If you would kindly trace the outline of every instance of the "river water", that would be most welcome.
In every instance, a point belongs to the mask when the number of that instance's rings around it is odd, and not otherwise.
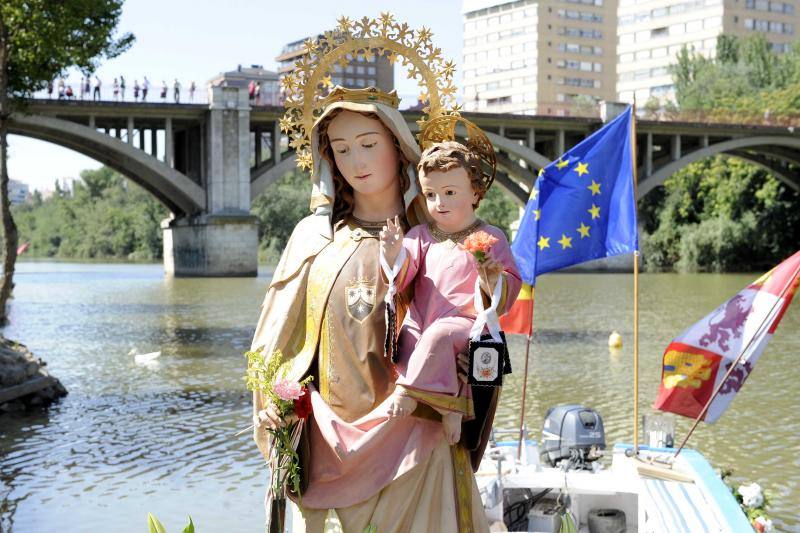
[[[27,345],[65,385],[70,394],[45,415],[0,417],[0,532],[145,531],[147,512],[153,512],[170,531],[180,531],[191,516],[200,531],[262,531],[265,469],[249,434],[236,438],[233,434],[250,423],[250,402],[243,383],[245,357],[271,270],[263,267],[257,279],[175,279],[164,277],[161,265],[91,264],[32,262],[19,264],[10,323],[2,333]],[[547,406],[568,402],[592,406],[603,416],[608,444],[632,440],[632,277],[618,274],[554,274],[539,279],[525,421],[537,435]],[[757,481],[766,489],[777,528],[800,533],[800,417],[797,413],[800,343],[800,304],[793,305],[747,383],[722,419],[714,425],[701,425],[688,445],[702,451],[716,467],[733,468],[735,481]],[[640,276],[640,413],[648,414],[659,383],[661,354],[669,340],[754,279],[757,275],[657,274]],[[523,337],[511,337],[513,373],[504,391],[496,426],[514,427],[518,422],[524,352]],[[614,354],[606,346],[611,330],[621,332],[625,347]],[[136,366],[133,354],[162,351],[155,364]],[[677,438],[685,434],[690,421],[677,420]]]

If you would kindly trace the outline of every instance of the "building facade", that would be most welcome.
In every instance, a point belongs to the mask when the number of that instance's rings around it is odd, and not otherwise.
[[[636,101],[642,104],[653,96],[662,101],[674,97],[672,79],[669,69],[682,47],[686,46],[708,57],[715,56],[717,37],[723,33],[745,37],[757,32],[763,33],[776,52],[786,52],[796,38],[799,0],[619,0],[617,87],[618,99],[624,102]]]
[[[567,115],[579,113],[582,107],[594,107],[594,101],[613,100],[616,96],[616,59],[615,42],[617,22],[617,8],[615,0],[519,0],[513,1],[465,0],[462,9],[464,27],[463,62],[464,110],[472,111],[506,113]]]
[[[30,191],[29,190],[29,186],[25,183],[13,179],[9,179],[9,200],[12,205],[18,205],[24,203],[28,199]]]
[[[278,73],[264,69],[262,65],[252,65],[249,67],[242,67],[242,65],[238,65],[237,69],[232,71],[224,72],[209,80],[209,86],[233,86],[243,88],[248,88],[250,82],[260,83],[259,99],[253,98],[253,104],[258,105],[271,105],[276,106],[281,104]]]
[[[369,58],[361,57],[349,57],[350,63],[344,67],[338,64],[334,64],[334,71],[331,75],[331,80],[334,85],[339,85],[350,88],[361,88],[371,86],[377,87],[387,92],[394,89],[394,71],[393,66],[386,58],[373,55]],[[297,60],[304,55],[305,43],[310,37],[288,43],[275,59],[279,63],[278,73],[281,77],[293,71]]]

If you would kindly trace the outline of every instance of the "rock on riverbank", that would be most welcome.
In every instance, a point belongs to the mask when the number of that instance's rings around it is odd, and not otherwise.
[[[23,411],[36,408],[46,407],[68,393],[59,380],[49,375],[45,367],[47,363],[36,357],[23,345],[0,337],[0,413]]]

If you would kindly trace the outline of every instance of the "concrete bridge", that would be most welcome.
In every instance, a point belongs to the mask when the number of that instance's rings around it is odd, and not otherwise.
[[[12,115],[9,132],[51,142],[79,152],[115,169],[150,192],[172,211],[171,217],[163,222],[165,272],[180,276],[254,276],[257,270],[257,221],[250,213],[251,201],[294,167],[294,156],[278,126],[283,107],[250,107],[246,91],[232,87],[211,87],[208,104],[125,103],[52,100],[31,100],[25,112]],[[766,168],[793,189],[800,191],[800,130],[775,126],[638,120],[637,125],[639,196],[645,195],[679,169],[704,157],[723,154],[739,157]],[[522,205],[527,201],[528,191],[536,171],[604,125],[598,118],[507,115],[470,113],[464,115],[484,129],[498,151],[498,184]],[[421,113],[407,110],[404,114],[413,131]],[[621,108],[611,103],[607,108],[611,116]]]

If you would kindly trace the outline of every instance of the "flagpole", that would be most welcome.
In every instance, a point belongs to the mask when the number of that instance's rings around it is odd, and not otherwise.
[[[634,457],[638,457],[639,449],[638,421],[639,419],[638,407],[639,393],[639,365],[638,342],[638,309],[639,269],[638,264],[639,260],[638,239],[637,240],[637,249],[634,250],[634,277],[633,344],[634,388],[634,395],[633,416],[634,420],[633,431],[633,447]],[[634,207],[634,212],[638,212],[637,193],[638,186],[637,171],[637,148],[636,125],[636,100],[634,95],[631,120],[632,138],[633,195]]]
[[[718,394],[734,370],[739,364],[743,356],[749,349],[755,339],[759,338],[761,330],[773,314],[775,307],[783,298],[788,291],[790,287],[797,283],[796,279],[800,273],[800,265],[791,277],[791,282],[784,287],[779,296],[773,304],[769,311],[745,347],[739,354],[724,376],[719,382],[715,388],[713,393],[698,416],[696,417],[692,426],[672,458],[677,458],[701,420],[704,418],[711,404]]]
[[[525,406],[526,402],[526,393],[529,359],[529,354],[532,336],[534,307],[534,290],[531,286],[531,310],[529,320],[529,329],[526,342],[525,357],[525,361],[523,379],[521,409],[519,427],[519,439],[517,460],[521,460],[521,453],[523,445],[524,431]]]

